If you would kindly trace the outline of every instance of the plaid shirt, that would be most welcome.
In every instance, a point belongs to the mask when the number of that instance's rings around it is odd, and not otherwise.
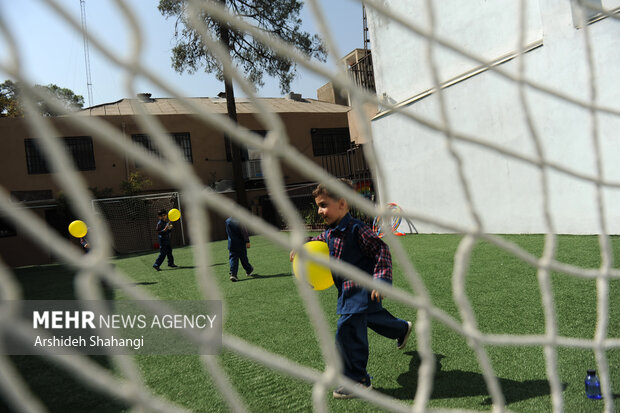
[[[392,280],[392,268],[391,255],[388,246],[373,232],[369,226],[358,220],[353,219],[349,213],[343,217],[339,223],[326,229],[325,231],[312,239],[314,240],[327,242],[330,247],[330,255],[337,259],[342,259],[343,246],[345,238],[350,231],[354,231],[354,236],[363,255],[371,259],[374,264],[374,267],[372,275],[374,279],[380,279],[391,284]],[[345,280],[343,283],[343,293],[358,285],[351,280]]]

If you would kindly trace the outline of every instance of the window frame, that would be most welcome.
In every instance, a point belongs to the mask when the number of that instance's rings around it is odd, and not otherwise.
[[[79,171],[91,171],[96,170],[96,165],[93,142],[91,136],[72,136],[70,137],[62,137],[63,142],[73,161],[75,169]],[[28,175],[47,174],[51,173],[47,160],[42,151],[39,149],[38,138],[24,138],[26,162],[27,171]]]
[[[311,129],[311,139],[313,155],[315,157],[332,155],[344,153],[351,148],[351,142],[350,131],[348,127],[343,127],[339,128],[315,128]],[[342,141],[338,141],[339,138]]]
[[[188,132],[176,132],[167,134],[172,138],[185,159],[188,163],[193,164],[193,157],[191,141],[191,134]],[[139,133],[137,134],[132,134],[131,138],[134,143],[140,145],[159,158],[161,158],[161,154],[152,141],[149,135],[144,133]],[[135,161],[135,167],[139,168],[143,166]]]

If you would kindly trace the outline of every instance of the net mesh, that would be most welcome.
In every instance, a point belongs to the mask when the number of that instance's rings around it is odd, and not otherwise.
[[[462,320],[457,320],[434,305],[422,280],[396,238],[388,232],[385,237],[415,294],[377,284],[346,264],[335,262],[322,262],[367,287],[380,289],[386,296],[417,309],[415,332],[421,361],[414,405],[409,406],[378,392],[359,395],[380,407],[393,411],[426,411],[432,391],[434,363],[430,334],[431,321],[441,323],[466,338],[475,353],[492,399],[494,411],[506,411],[505,399],[486,350],[485,345],[522,345],[543,347],[554,412],[563,410],[562,386],[557,367],[557,346],[568,346],[594,350],[602,383],[605,412],[614,410],[606,349],[620,346],[619,339],[607,339],[609,279],[620,277],[620,272],[612,268],[612,253],[608,236],[600,235],[602,264],[600,268],[581,269],[558,261],[555,256],[556,236],[549,230],[542,258],[532,255],[503,238],[478,232],[480,225],[468,230],[434,216],[408,210],[399,213],[404,219],[419,223],[429,223],[465,234],[454,257],[453,283],[454,295]],[[261,166],[271,199],[291,231],[286,234],[249,213],[229,199],[205,188],[161,126],[145,113],[137,119],[164,155],[160,158],[135,145],[128,145],[119,132],[94,119],[70,118],[72,122],[112,150],[125,154],[181,193],[184,201],[184,214],[192,223],[189,233],[192,241],[198,287],[204,299],[222,299],[209,268],[212,263],[206,245],[211,224],[205,212],[207,208],[226,216],[234,215],[255,233],[259,233],[284,250],[302,246],[306,236],[303,221],[284,191],[282,168],[283,164],[345,196],[353,207],[369,216],[391,217],[391,210],[386,208],[384,170],[394,165],[379,163],[372,144],[365,147],[366,161],[375,175],[379,202],[375,204],[343,186],[290,145],[283,124],[256,99],[253,104],[260,109],[259,119],[269,130],[264,139],[222,117],[207,113],[178,94],[173,87],[142,64],[139,57],[143,46],[139,28],[145,24],[120,0],[115,3],[131,23],[133,32],[133,50],[129,57],[120,56],[94,36],[89,35],[89,44],[125,71],[128,95],[135,95],[133,86],[137,77],[146,79],[182,102],[206,124],[219,129],[239,143],[262,153]],[[115,244],[110,226],[91,207],[88,189],[63,148],[53,137],[58,135],[44,117],[27,115],[29,126],[35,135],[41,137],[41,146],[48,156],[57,181],[71,202],[75,212],[94,227],[89,240],[94,247],[86,259],[79,250],[60,237],[29,211],[18,207],[4,189],[0,190],[0,206],[6,216],[35,241],[52,249],[54,255],[78,270],[75,282],[78,297],[83,300],[102,299],[99,280],[105,281],[134,299],[154,299],[144,289],[129,286],[129,278],[108,263]],[[544,335],[485,335],[477,328],[475,315],[465,292],[465,277],[474,245],[481,238],[537,268],[545,313],[546,331]],[[304,283],[298,283],[299,293],[316,331],[326,366],[323,372],[311,369],[224,332],[223,344],[226,349],[280,372],[313,384],[312,400],[314,411],[327,412],[326,393],[334,386],[346,381],[339,373],[340,363],[333,345],[333,337],[315,296]],[[88,383],[105,394],[144,411],[174,412],[187,410],[148,391],[135,360],[125,356],[114,356],[121,371],[120,379],[83,356],[63,357],[42,350],[42,354],[80,380]],[[370,123],[362,110],[365,102],[398,112],[400,108],[357,87],[345,73],[308,60],[289,46],[229,14],[216,2],[190,1],[190,14],[197,23],[200,8],[240,30],[246,31],[279,53],[295,60],[299,65],[332,81],[337,88],[348,91],[362,136],[373,143]],[[595,337],[590,340],[559,336],[554,314],[550,278],[551,271],[597,280],[598,320]],[[544,94],[587,109],[593,118],[599,115],[618,117],[620,110],[598,105],[594,99],[579,100],[501,70],[497,62],[486,60],[436,35],[432,26],[421,26],[386,7],[387,2],[368,0],[363,3],[381,18],[398,23],[412,33],[429,40],[430,49],[441,46],[470,59],[501,75],[519,88],[531,87]],[[529,157],[516,150],[452,130],[445,116],[438,121],[402,112],[407,119],[443,133],[447,138],[446,151],[455,159],[458,170],[462,161],[453,141],[467,142],[541,168],[541,192],[549,190],[545,171],[551,169],[596,183],[598,204],[602,210],[600,194],[603,187],[619,187],[618,183],[604,179],[602,157],[596,157],[597,174],[593,177],[538,157]],[[45,407],[31,392],[7,357],[0,355],[0,387],[16,411],[45,412]],[[16,321],[14,302],[22,296],[11,269],[0,264],[0,297],[4,300],[0,314],[1,333],[27,338],[29,330]],[[0,31],[9,51],[0,68],[14,79],[29,84],[25,69],[20,62],[20,40],[13,35],[12,22],[0,21]],[[201,360],[232,411],[246,411],[244,404],[214,356],[203,356]],[[219,59],[246,95],[255,98],[254,90],[234,67],[218,43],[202,30],[204,43]],[[330,53],[340,57],[324,12],[315,0],[308,2]],[[24,91],[24,104],[29,114],[36,114],[35,101],[44,99],[61,114],[64,107],[27,87]],[[61,1],[44,0],[58,18],[77,31],[81,31],[81,24],[69,14]],[[459,168],[461,184],[474,222],[479,224],[478,213],[471,200],[467,178]],[[613,11],[601,9],[598,13],[615,20],[618,16]],[[586,24],[583,33],[586,43],[590,42]],[[593,75],[590,71],[590,84],[594,84]],[[525,31],[521,20],[519,29]]]
[[[168,211],[173,208],[179,208],[179,197],[177,192],[167,194],[145,195],[138,196],[96,199],[92,201],[93,208],[100,214],[103,222],[109,229],[113,237],[112,246],[116,253],[125,254],[150,250],[159,247],[157,236],[153,223],[160,210]],[[185,245],[183,227],[181,218],[178,226],[180,230],[171,232],[171,242],[173,246]]]

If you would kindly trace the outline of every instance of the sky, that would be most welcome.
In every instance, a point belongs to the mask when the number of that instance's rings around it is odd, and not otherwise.
[[[70,89],[85,98],[85,108],[89,105],[83,35],[69,26],[43,0],[1,0],[0,5],[0,17],[18,43],[19,57],[29,83],[46,85],[51,84]],[[174,21],[163,17],[157,9],[159,0],[125,0],[136,13],[145,39],[145,49],[141,58],[148,67],[182,94],[189,97],[213,97],[224,90],[222,82],[215,80],[215,75],[199,71],[193,75],[176,73],[171,67],[171,50],[174,44]],[[89,49],[93,105],[117,101],[123,98],[134,97],[135,93],[151,93],[154,98],[169,97],[166,93],[144,79],[138,81],[134,91],[126,90],[125,75],[105,58],[90,42]],[[363,47],[362,5],[358,0],[319,0],[339,50],[339,57],[330,56],[327,63],[332,69],[339,59],[354,49]],[[84,0],[87,32],[115,50],[118,55],[127,56],[130,51],[130,32],[114,0]],[[291,85],[291,90],[309,98],[316,98],[316,90],[328,80],[298,67],[298,75]],[[258,95],[264,97],[281,97],[277,80],[266,77],[264,87],[258,90]],[[80,23],[81,9],[80,0],[56,0]],[[306,32],[316,33],[309,4],[305,4],[301,15]],[[0,58],[3,65],[9,64],[6,39],[0,30]],[[7,79],[15,80],[0,68],[0,83]],[[235,95],[244,96],[237,86]]]

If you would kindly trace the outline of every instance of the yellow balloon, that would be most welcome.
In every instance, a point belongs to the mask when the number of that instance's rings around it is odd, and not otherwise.
[[[179,210],[175,208],[171,208],[168,213],[168,217],[170,221],[176,221],[180,219],[181,214]]]
[[[87,227],[86,225],[83,221],[79,220],[75,220],[69,224],[68,230],[71,235],[77,238],[81,238],[85,236],[87,233]]]
[[[305,263],[306,274],[307,280],[314,290],[324,290],[330,287],[334,284],[330,268],[318,263],[312,261],[306,260]],[[311,256],[321,256],[327,259],[329,256],[329,249],[327,243],[320,241],[311,241],[303,245],[304,250],[310,253]],[[301,258],[299,258],[299,254],[296,254],[293,260],[293,272],[298,279],[302,279],[301,270]]]

